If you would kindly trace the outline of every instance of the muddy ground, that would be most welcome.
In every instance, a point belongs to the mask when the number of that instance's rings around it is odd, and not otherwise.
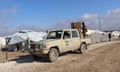
[[[47,60],[43,58],[36,60],[35,60],[29,55],[25,53],[23,53],[19,55],[20,54],[18,53],[15,54],[19,56],[15,56],[15,58],[11,59],[7,62],[3,63],[0,63],[0,72],[120,72],[120,41],[113,41],[111,42],[107,42],[96,44],[95,44],[88,46],[88,50],[85,54],[81,54],[74,52],[70,52],[66,53],[59,57],[57,61],[53,63],[51,63],[47,62]],[[11,56],[13,56],[12,54]]]

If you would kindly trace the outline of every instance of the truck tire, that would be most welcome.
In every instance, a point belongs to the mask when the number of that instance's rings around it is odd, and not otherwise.
[[[84,54],[87,49],[87,45],[84,43],[82,43],[79,50],[80,50],[80,53]]]
[[[55,48],[51,48],[48,54],[48,59],[51,63],[52,62],[56,61],[59,55],[59,53],[57,49]]]

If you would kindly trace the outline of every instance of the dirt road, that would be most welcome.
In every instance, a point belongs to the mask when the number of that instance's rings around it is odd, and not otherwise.
[[[25,56],[19,57],[19,58],[6,63],[1,63],[0,66],[0,72],[120,72],[120,67],[119,69],[120,65],[120,41],[115,41],[113,42],[101,43],[99,44],[91,45],[88,47],[88,51],[85,54],[81,55],[83,54],[78,54],[74,52],[69,53],[65,53],[67,54],[60,57],[59,58],[56,62],[52,63],[44,62],[46,61],[42,59],[38,60],[35,61],[31,56]]]

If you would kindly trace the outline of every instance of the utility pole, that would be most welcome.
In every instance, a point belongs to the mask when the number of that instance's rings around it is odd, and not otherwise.
[[[99,29],[101,32],[101,17],[100,16],[98,17],[99,21]]]

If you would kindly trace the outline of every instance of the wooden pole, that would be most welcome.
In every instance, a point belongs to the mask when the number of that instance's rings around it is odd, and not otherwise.
[[[6,39],[6,49],[7,47],[6,52],[6,63],[8,60],[8,41]]]
[[[8,47],[7,45],[6,56],[6,63],[8,60]]]
[[[3,60],[2,53],[2,44],[0,42],[0,55],[1,59],[0,57],[1,61]]]

